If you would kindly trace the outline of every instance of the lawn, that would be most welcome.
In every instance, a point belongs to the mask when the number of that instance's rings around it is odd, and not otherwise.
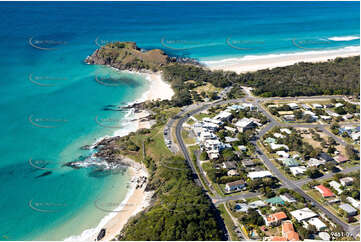
[[[239,239],[237,235],[234,230],[236,227],[233,222],[231,218],[226,210],[223,203],[218,206],[218,210],[220,211],[221,217],[222,217],[227,228],[230,234],[232,242],[233,241],[239,241]]]

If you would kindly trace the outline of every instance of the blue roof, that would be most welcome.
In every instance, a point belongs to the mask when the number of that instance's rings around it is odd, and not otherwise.
[[[274,205],[283,205],[286,203],[278,196],[274,196],[276,197],[273,197],[269,199],[266,200],[266,202]]]

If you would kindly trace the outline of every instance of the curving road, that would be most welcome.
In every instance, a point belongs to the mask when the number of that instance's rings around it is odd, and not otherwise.
[[[187,108],[178,114],[180,118],[176,126],[176,138],[180,148],[185,158],[193,173],[194,180],[198,185],[203,186],[198,177],[196,169],[190,157],[181,135],[182,126],[190,116],[207,109],[212,106],[222,104],[244,102],[246,98],[250,99],[258,108],[270,121],[259,133],[256,137],[257,139],[261,138],[271,129],[275,126],[290,127],[300,127],[319,128],[334,138],[339,143],[343,145],[347,144],[343,140],[329,132],[325,127],[325,125],[319,124],[290,124],[280,123],[276,120],[259,104],[260,101],[281,99],[279,98],[266,98],[258,99],[252,96],[246,96],[248,97],[238,99],[217,101],[210,103],[199,104],[192,108]],[[251,141],[256,148],[257,154],[267,167],[280,181],[283,185],[292,189],[298,193],[308,201],[312,202],[317,208],[325,214],[335,223],[341,226],[346,231],[350,233],[355,237],[359,234],[360,229],[359,225],[350,225],[344,222],[324,207],[316,200],[304,192],[301,188],[302,184],[291,180],[284,176],[262,151],[255,140]],[[215,205],[226,201],[245,198],[259,195],[260,194],[250,193],[247,195],[242,195],[226,197],[221,199],[217,198],[213,198],[208,194]],[[318,97],[297,97],[300,99],[321,99]],[[340,96],[329,96],[335,98]],[[321,98],[326,98],[327,96],[322,96]],[[289,98],[281,98],[285,100]],[[351,170],[353,170],[358,168],[353,168]]]

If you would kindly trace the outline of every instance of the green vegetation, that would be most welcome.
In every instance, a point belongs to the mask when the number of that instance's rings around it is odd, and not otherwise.
[[[276,68],[269,70],[262,70],[255,72],[241,75],[240,82],[250,86],[255,87],[254,94],[266,97],[277,96],[295,96],[330,95],[336,95],[340,94],[349,95],[359,95],[360,62],[360,58],[358,55],[357,57],[341,58],[326,62],[314,63],[300,63],[289,66]]]
[[[144,211],[129,221],[127,225],[116,239],[123,240],[223,240],[223,235],[221,225],[217,221],[218,212],[201,188],[194,183],[191,172],[183,157],[175,157],[165,146],[162,132],[164,125],[156,125],[150,130],[140,130],[125,137],[119,140],[120,154],[128,156],[138,161],[142,161],[147,168],[150,174],[149,181],[146,190],[154,190],[153,200],[153,204],[148,210]],[[131,150],[127,150],[128,145],[139,147],[137,151]],[[145,145],[145,159],[143,159],[143,140]]]

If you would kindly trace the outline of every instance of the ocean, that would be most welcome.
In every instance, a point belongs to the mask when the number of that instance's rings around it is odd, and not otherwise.
[[[62,166],[65,162],[82,160],[89,161],[93,151],[79,149],[85,145],[90,145],[105,136],[126,134],[136,128],[130,112],[108,111],[103,109],[108,105],[123,105],[138,100],[149,87],[149,82],[139,75],[121,72],[106,67],[87,65],[82,61],[101,45],[114,41],[134,41],[143,49],[162,48],[167,54],[194,58],[206,64],[220,62],[230,58],[252,58],[264,55],[276,55],[299,52],[353,48],[360,45],[360,6],[357,2],[147,2],[0,2],[0,50],[2,54],[0,61],[1,79],[0,100],[2,135],[0,150],[1,155],[0,172],[0,206],[2,213],[0,220],[0,235],[2,240],[63,240],[70,237],[89,234],[100,222],[124,200],[128,193],[130,178],[127,169],[121,168],[114,172],[100,172],[94,165],[80,170]],[[115,85],[106,85],[96,80],[104,80],[110,76],[120,81]]]

